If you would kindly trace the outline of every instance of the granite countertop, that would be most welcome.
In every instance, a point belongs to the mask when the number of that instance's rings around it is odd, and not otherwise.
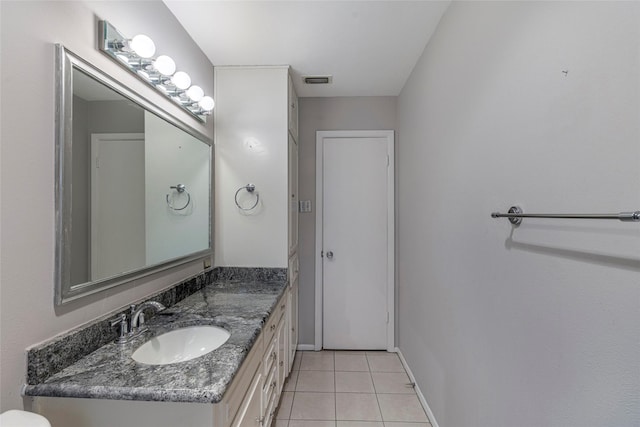
[[[24,395],[39,396],[158,401],[212,403],[220,402],[228,386],[257,339],[264,325],[287,286],[286,280],[227,280],[215,281],[151,318],[147,323],[149,331],[123,345],[110,342],[38,384],[25,385]],[[231,335],[228,341],[216,350],[193,360],[167,365],[147,365],[136,362],[131,358],[132,353],[148,339],[173,329],[194,325],[215,325],[225,328]]]

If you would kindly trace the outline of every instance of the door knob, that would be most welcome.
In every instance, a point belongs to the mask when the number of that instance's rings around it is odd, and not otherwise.
[[[326,254],[326,255],[328,259],[332,259],[334,255],[332,251],[328,251]]]

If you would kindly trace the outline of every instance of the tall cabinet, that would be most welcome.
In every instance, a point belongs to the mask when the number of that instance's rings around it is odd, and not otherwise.
[[[298,184],[298,98],[296,94],[291,75],[288,78],[288,168],[289,212],[288,220],[289,226],[288,240],[289,248],[289,263],[288,267],[289,277],[289,282],[291,287],[290,298],[290,318],[289,359],[290,367],[292,366],[298,342],[298,301],[299,275],[298,240],[298,219],[299,207]]]
[[[288,66],[228,67],[214,68],[216,107],[214,111],[215,175],[215,233],[215,266],[268,267],[288,268],[289,289],[287,295],[287,330],[283,332],[285,363],[292,366],[298,342],[298,162],[298,101]],[[249,194],[244,187],[248,184],[255,184],[255,191]]]

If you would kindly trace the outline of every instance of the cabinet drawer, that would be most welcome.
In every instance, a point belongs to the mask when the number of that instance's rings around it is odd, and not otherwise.
[[[272,424],[272,422],[275,418],[278,402],[277,394],[273,394],[267,406],[263,415],[264,419],[264,427],[274,426],[276,424]]]
[[[264,335],[263,339],[265,344],[270,343],[276,331],[277,326],[282,316],[285,312],[286,304],[286,291],[280,299],[264,328],[262,334]]]
[[[265,376],[265,381],[263,387],[263,394],[262,396],[263,402],[270,402],[277,393],[277,373],[278,371],[274,363],[274,365],[268,375]],[[265,419],[268,413],[265,413]]]
[[[267,349],[264,354],[262,364],[263,374],[267,376],[274,366],[277,358],[277,347],[276,349],[277,340],[272,339],[268,346],[266,347]]]

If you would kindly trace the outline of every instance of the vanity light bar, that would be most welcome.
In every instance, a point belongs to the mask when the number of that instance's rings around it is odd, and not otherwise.
[[[164,94],[201,121],[206,121],[206,116],[210,115],[214,107],[214,100],[209,96],[205,96],[204,91],[198,86],[192,84],[190,76],[185,71],[176,71],[176,65],[172,58],[166,55],[155,56],[156,49],[152,39],[145,35],[140,34],[130,39],[121,33],[107,21],[99,21],[99,48],[118,63]]]

